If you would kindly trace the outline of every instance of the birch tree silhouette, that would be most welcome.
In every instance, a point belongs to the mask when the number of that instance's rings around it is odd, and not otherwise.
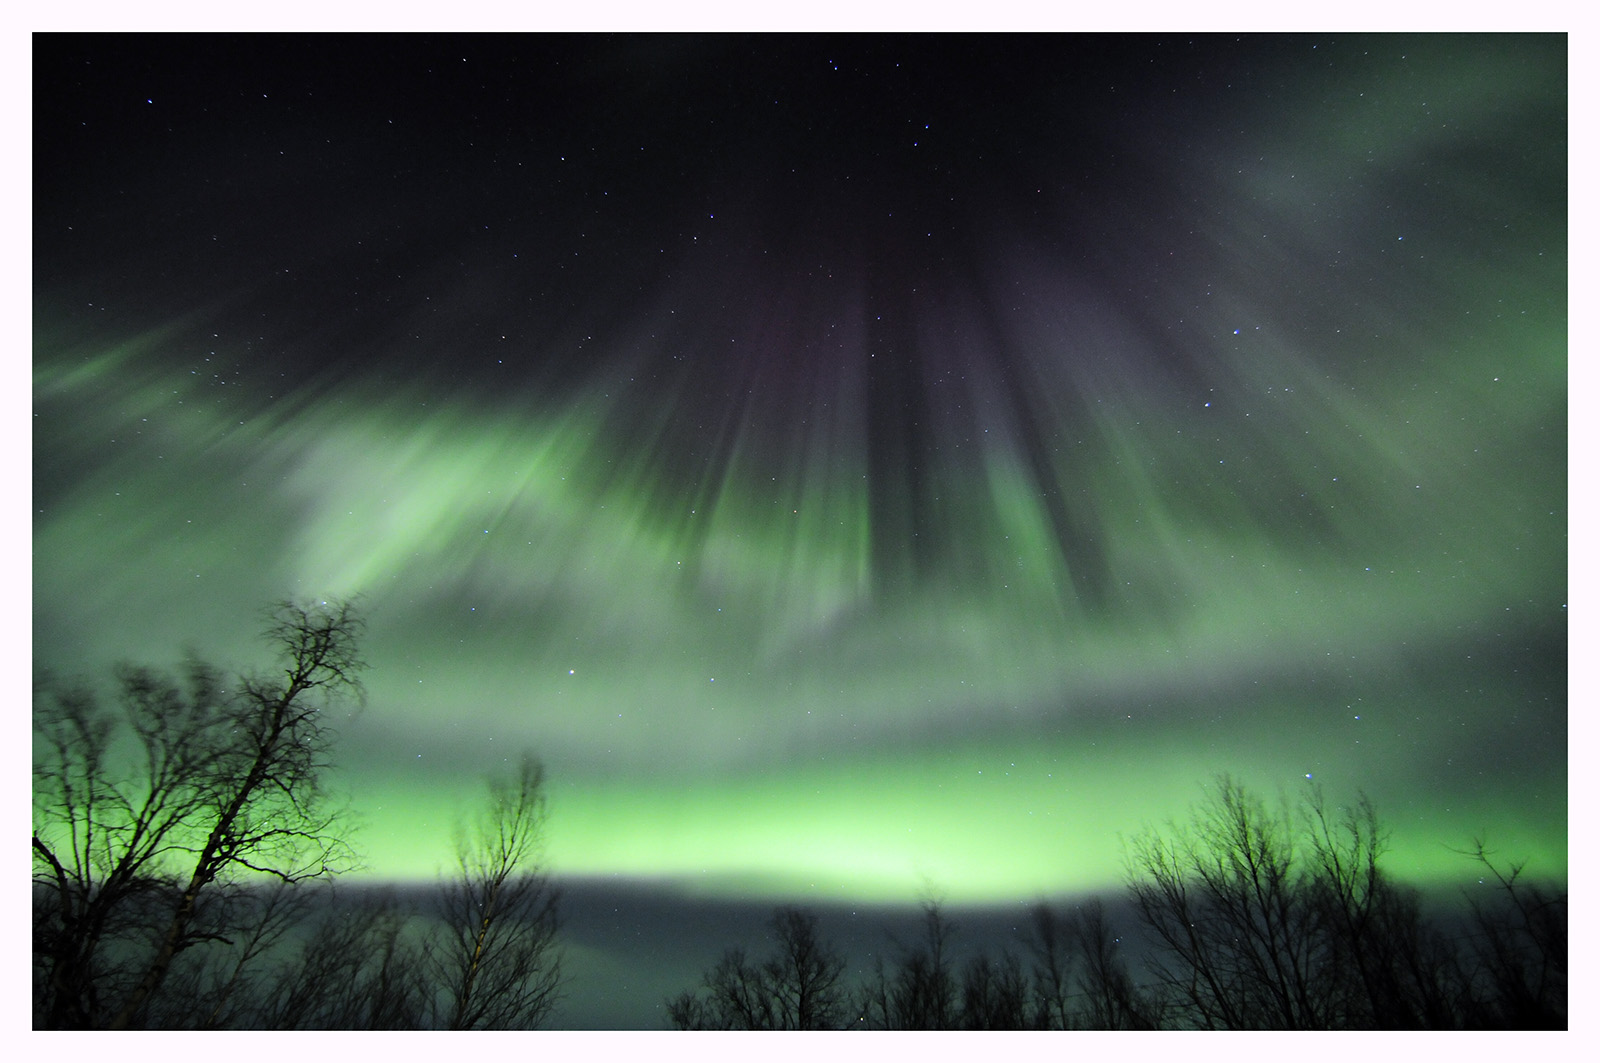
[[[457,874],[445,887],[440,926],[427,944],[427,965],[436,988],[433,1028],[456,1030],[530,1029],[539,1025],[559,1000],[562,955],[555,939],[559,925],[559,895],[544,867],[544,847],[547,812],[543,766],[528,754],[511,774],[490,778],[488,805],[460,833],[457,842]]]
[[[116,708],[106,708],[88,689],[45,682],[36,690],[34,728],[33,854],[35,1025],[50,1028],[127,1027],[141,1015],[180,953],[220,934],[204,917],[203,901],[252,877],[293,883],[328,875],[352,861],[338,809],[325,789],[323,777],[334,735],[329,707],[340,698],[361,696],[359,642],[365,626],[351,602],[281,603],[270,612],[263,638],[276,654],[275,668],[228,678],[215,667],[191,660],[183,682],[147,667],[120,667]]]

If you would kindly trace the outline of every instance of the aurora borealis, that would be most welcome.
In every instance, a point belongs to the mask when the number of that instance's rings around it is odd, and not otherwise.
[[[425,879],[448,861],[452,818],[489,769],[531,747],[550,769],[552,864],[558,873],[732,898],[901,903],[932,883],[955,903],[1007,903],[1119,883],[1123,835],[1181,813],[1211,774],[1227,770],[1269,793],[1314,779],[1338,795],[1367,791],[1393,831],[1392,871],[1424,884],[1461,874],[1460,848],[1482,834],[1541,873],[1565,876],[1567,853],[1567,62],[1564,36],[503,37],[43,37],[34,38],[33,626],[35,668],[99,674],[114,659],[251,661],[258,609],[283,595],[361,595],[370,621],[368,706],[345,724],[339,756],[372,878]]]

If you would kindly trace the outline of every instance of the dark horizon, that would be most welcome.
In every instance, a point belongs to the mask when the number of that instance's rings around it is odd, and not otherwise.
[[[745,948],[754,961],[772,950],[771,917],[783,901],[731,898],[691,892],[682,884],[578,879],[556,875],[553,880],[562,893],[565,990],[544,1028],[571,1031],[671,1030],[666,1005],[670,997],[695,988],[728,949]],[[1120,934],[1126,958],[1140,986],[1155,984],[1145,966],[1150,948],[1124,887],[1106,892],[1041,895],[1031,899],[980,905],[940,905],[951,926],[956,967],[972,957],[1010,952],[1026,960],[1033,908],[1041,903],[1068,917],[1093,900],[1102,903],[1109,925]],[[889,965],[919,942],[928,895],[898,902],[796,901],[792,905],[817,917],[821,938],[839,949],[847,961],[845,976],[852,984],[866,980],[876,957]],[[1469,858],[1461,856],[1461,881],[1425,892],[1422,911],[1452,940],[1466,948],[1473,938],[1467,898],[1491,905],[1498,899],[1494,884],[1481,884]],[[410,905],[423,905],[434,885],[371,882],[338,886],[339,891],[378,897],[392,894]]]

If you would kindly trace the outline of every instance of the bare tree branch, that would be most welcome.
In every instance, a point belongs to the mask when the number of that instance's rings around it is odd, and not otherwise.
[[[34,885],[43,917],[36,920],[35,962],[40,969],[36,1022],[47,1027],[127,1026],[142,1012],[180,952],[215,935],[196,921],[202,895],[241,875],[267,875],[289,881],[324,875],[352,858],[321,780],[334,736],[326,706],[333,697],[361,697],[358,643],[365,626],[351,603],[282,603],[271,612],[265,633],[279,660],[276,681],[247,675],[230,682],[218,670],[191,660],[183,683],[144,667],[118,669],[118,711],[106,710],[85,690],[42,683],[35,706]]]
[[[543,767],[531,756],[524,757],[514,774],[490,779],[488,805],[458,837],[458,872],[446,888],[440,926],[428,944],[428,964],[442,995],[435,1003],[436,1026],[449,1029],[530,1029],[539,1025],[558,1002],[561,982],[561,953],[556,941],[559,897],[542,863],[547,810]]]

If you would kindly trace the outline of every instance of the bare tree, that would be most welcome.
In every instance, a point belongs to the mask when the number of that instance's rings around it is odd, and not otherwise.
[[[1474,931],[1473,950],[1478,997],[1472,1018],[1475,1025],[1509,1029],[1566,1029],[1568,1025],[1568,919],[1566,891],[1528,883],[1523,878],[1524,864],[1497,866],[1481,838],[1466,853],[1481,865],[1499,897],[1496,904],[1470,899]]]
[[[844,1017],[845,999],[840,982],[845,965],[843,957],[818,935],[816,915],[792,907],[781,907],[774,914],[771,924],[778,946],[777,952],[763,967],[773,996],[778,1029],[803,1030],[838,1028]]]
[[[1387,843],[1371,803],[1364,799],[1354,808],[1347,807],[1335,815],[1328,807],[1319,788],[1306,799],[1302,811],[1318,906],[1324,917],[1324,927],[1333,943],[1338,962],[1351,977],[1335,987],[1332,1007],[1344,1017],[1343,1025],[1411,1026],[1405,1000],[1392,983],[1385,961],[1379,913],[1389,891],[1378,862]]]
[[[909,947],[896,942],[900,954],[892,976],[886,972],[880,959],[876,964],[874,980],[861,988],[856,998],[860,1026],[875,1029],[924,1030],[944,1030],[957,1028],[960,1016],[959,985],[954,970],[949,941],[955,929],[944,913],[942,900],[929,894],[922,902],[923,930],[921,939]]]
[[[923,939],[902,958],[899,974],[891,990],[891,1000],[898,1017],[898,1028],[938,1030],[951,1029],[957,1025],[957,985],[949,942],[956,929],[946,916],[941,899],[931,896],[923,901]]]
[[[779,1030],[778,1010],[773,992],[762,967],[749,963],[744,948],[727,949],[716,965],[705,972],[699,990],[687,990],[667,1001],[668,1017],[674,1028],[682,1030]]]
[[[1363,796],[1353,805],[1330,809],[1319,787],[1311,789],[1301,806],[1309,874],[1307,887],[1321,916],[1318,927],[1327,937],[1329,1015],[1332,1024],[1352,1028],[1411,1029],[1453,1028],[1461,1024],[1466,982],[1454,947],[1423,919],[1416,891],[1393,881],[1379,866],[1388,841],[1372,803]]]
[[[1102,903],[1096,899],[1084,904],[1070,922],[1071,934],[1084,965],[1076,980],[1082,996],[1079,1024],[1084,1028],[1101,1030],[1138,1029],[1148,1030],[1160,1028],[1163,1011],[1158,1000],[1136,985],[1121,955],[1121,940],[1107,921]]]
[[[1510,1006],[1514,1026],[1552,1025],[1556,998],[1564,1021],[1564,904],[1517,889],[1515,872],[1502,876],[1477,852],[1509,896],[1510,925],[1531,930],[1537,919],[1561,909],[1560,931],[1542,934],[1551,947],[1527,947],[1535,937],[1520,929],[1502,941],[1521,935],[1518,950],[1488,948],[1476,979],[1463,969],[1461,950],[1423,916],[1418,893],[1391,880],[1379,866],[1388,839],[1369,800],[1331,808],[1318,788],[1307,787],[1295,814],[1269,811],[1263,802],[1225,775],[1189,821],[1163,835],[1147,833],[1134,842],[1129,889],[1157,949],[1152,968],[1180,1024],[1224,1029],[1452,1028],[1484,1020],[1483,985],[1500,983],[1481,972],[1515,968],[1527,976],[1523,985],[1560,988],[1537,1007]],[[1511,954],[1539,960],[1523,967],[1498,962]],[[1511,999],[1517,978],[1510,978],[1506,997],[1490,990],[1489,998]],[[1479,942],[1496,940],[1486,927]]]
[[[769,923],[777,946],[774,954],[758,966],[747,962],[744,949],[728,949],[716,966],[706,972],[699,991],[686,991],[667,1001],[669,1021],[679,1030],[797,1030],[838,1029],[846,1017],[847,1001],[841,981],[845,965],[843,957],[818,934],[816,915],[787,905],[776,909]]]
[[[718,1029],[707,1000],[691,988],[665,1000],[669,1026],[672,1030],[693,1031],[701,1031]]]
[[[133,1018],[136,1025],[167,1029],[230,1029],[266,1025],[260,1004],[270,994],[270,960],[308,913],[316,892],[277,880],[250,888],[206,892],[197,906],[196,921],[210,928],[214,936],[205,948],[189,948],[178,954],[159,992],[148,998],[144,1009]]]
[[[1220,776],[1208,801],[1198,807],[1188,825],[1171,827],[1168,837],[1148,832],[1133,843],[1133,863],[1142,875],[1131,880],[1129,889],[1140,916],[1161,952],[1152,965],[1191,1023],[1207,1029],[1318,1029],[1330,1026],[1323,950],[1327,942],[1316,923],[1322,914],[1303,887],[1295,834],[1286,813],[1275,814],[1233,779]]]
[[[1033,961],[1034,1004],[1033,1024],[1037,1029],[1068,1030],[1072,1024],[1069,1016],[1070,974],[1072,963],[1069,927],[1048,904],[1040,902],[1032,909],[1032,926],[1027,942]]]
[[[559,896],[543,864],[547,807],[542,764],[527,755],[513,774],[489,779],[489,802],[475,821],[461,831],[457,844],[458,868],[455,878],[446,884],[439,925],[428,946],[428,966],[437,989],[434,1026],[447,1029],[534,1029],[559,1001],[561,957],[557,941]]]
[[[146,668],[120,669],[118,712],[105,709],[87,690],[45,684],[36,694],[33,850],[35,906],[35,1023],[47,1027],[127,1026],[143,1013],[181,951],[218,936],[200,919],[202,898],[248,876],[295,882],[328,874],[352,859],[322,779],[333,739],[329,699],[360,694],[358,642],[364,626],[351,603],[285,604],[272,610],[264,637],[277,653],[277,670],[228,682],[212,667],[192,661],[184,684]]]
[[[998,959],[992,959],[987,953],[971,958],[963,968],[960,993],[960,1026],[965,1029],[1018,1030],[1032,1028],[1035,1017],[1029,1014],[1031,988],[1020,959],[1012,952],[1003,949]]]
[[[885,967],[882,953],[872,956],[872,975],[858,986],[851,999],[852,1027],[858,1029],[888,1029],[891,1010],[889,995],[889,980]]]
[[[274,979],[261,995],[260,1013],[240,1025],[283,1030],[386,1030],[419,1028],[426,1009],[420,943],[414,939],[411,912],[400,905],[392,893],[343,895],[330,888],[321,899],[322,914],[296,951],[278,966]]]

